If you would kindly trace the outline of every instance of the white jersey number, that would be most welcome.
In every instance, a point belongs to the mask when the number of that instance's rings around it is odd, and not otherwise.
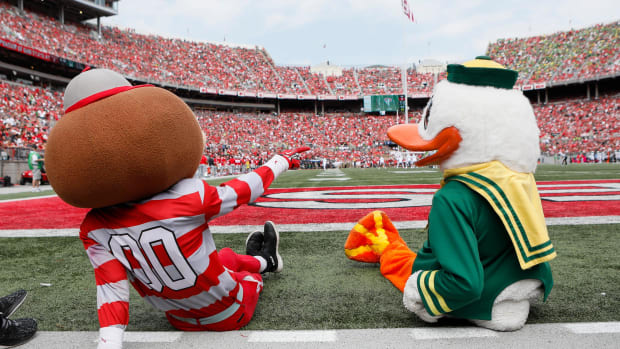
[[[161,292],[164,286],[176,291],[191,287],[195,284],[197,276],[183,255],[177,243],[174,233],[163,227],[160,226],[148,229],[142,231],[138,241],[128,234],[112,235],[109,241],[109,247],[113,255],[140,280],[144,284],[155,291]],[[166,254],[167,260],[162,261],[155,252],[156,249]],[[127,256],[130,253],[140,266],[131,265]]]

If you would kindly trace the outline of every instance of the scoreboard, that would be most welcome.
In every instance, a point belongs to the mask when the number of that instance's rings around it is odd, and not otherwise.
[[[393,112],[405,112],[405,96],[392,94],[393,95],[370,95],[364,96],[363,101],[363,111],[367,113],[380,112],[378,113]]]

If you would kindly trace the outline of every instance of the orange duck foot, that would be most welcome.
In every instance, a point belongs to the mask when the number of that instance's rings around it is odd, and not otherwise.
[[[370,213],[358,221],[358,222],[351,231],[344,246],[345,253],[348,258],[352,260],[369,263],[379,263],[381,256],[388,245],[396,240],[403,241],[398,232],[387,215],[383,212],[378,210]]]

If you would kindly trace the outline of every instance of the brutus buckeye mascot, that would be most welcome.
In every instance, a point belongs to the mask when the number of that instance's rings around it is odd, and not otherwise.
[[[240,329],[250,321],[263,286],[261,272],[281,272],[283,264],[278,249],[279,235],[273,223],[267,221],[263,230],[248,235],[245,255],[237,254],[227,247],[217,251],[207,222],[258,198],[276,177],[294,165],[293,155],[310,149],[306,147],[291,150],[275,156],[255,171],[215,187],[193,177],[202,156],[204,137],[194,114],[182,100],[167,90],[149,85],[133,86],[119,74],[106,69],[94,69],[83,72],[70,81],[66,89],[64,99],[65,114],[52,130],[48,142],[46,155],[48,175],[53,188],[65,202],[78,207],[91,208],[80,228],[80,236],[94,269],[97,288],[97,308],[100,325],[99,348],[121,348],[123,334],[129,319],[129,283],[151,305],[165,312],[167,319],[176,329],[192,331],[220,331]]]
[[[434,194],[428,221],[427,238],[417,253],[409,249],[386,214],[378,211],[367,214],[352,230],[345,244],[345,253],[351,259],[363,262],[380,263],[380,272],[403,292],[404,306],[426,322],[433,323],[444,317],[467,319],[479,326],[500,331],[519,330],[527,320],[531,303],[548,295],[554,283],[548,261],[557,255],[547,233],[542,207],[533,174],[539,155],[539,132],[531,105],[521,91],[512,89],[518,74],[484,56],[465,63],[449,65],[447,79],[438,83],[419,124],[395,125],[388,130],[388,137],[407,150],[432,153],[417,162],[417,166],[438,164],[444,173],[441,188]]]

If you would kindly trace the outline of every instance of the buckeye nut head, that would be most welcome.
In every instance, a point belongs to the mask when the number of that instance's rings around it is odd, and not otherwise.
[[[94,102],[65,114],[53,128],[49,136],[46,151],[46,167],[50,183],[61,199],[76,207],[97,208],[141,199],[163,191],[181,179],[192,177],[199,164],[203,149],[203,136],[195,116],[189,107],[179,98],[165,89],[148,86],[125,91]]]

